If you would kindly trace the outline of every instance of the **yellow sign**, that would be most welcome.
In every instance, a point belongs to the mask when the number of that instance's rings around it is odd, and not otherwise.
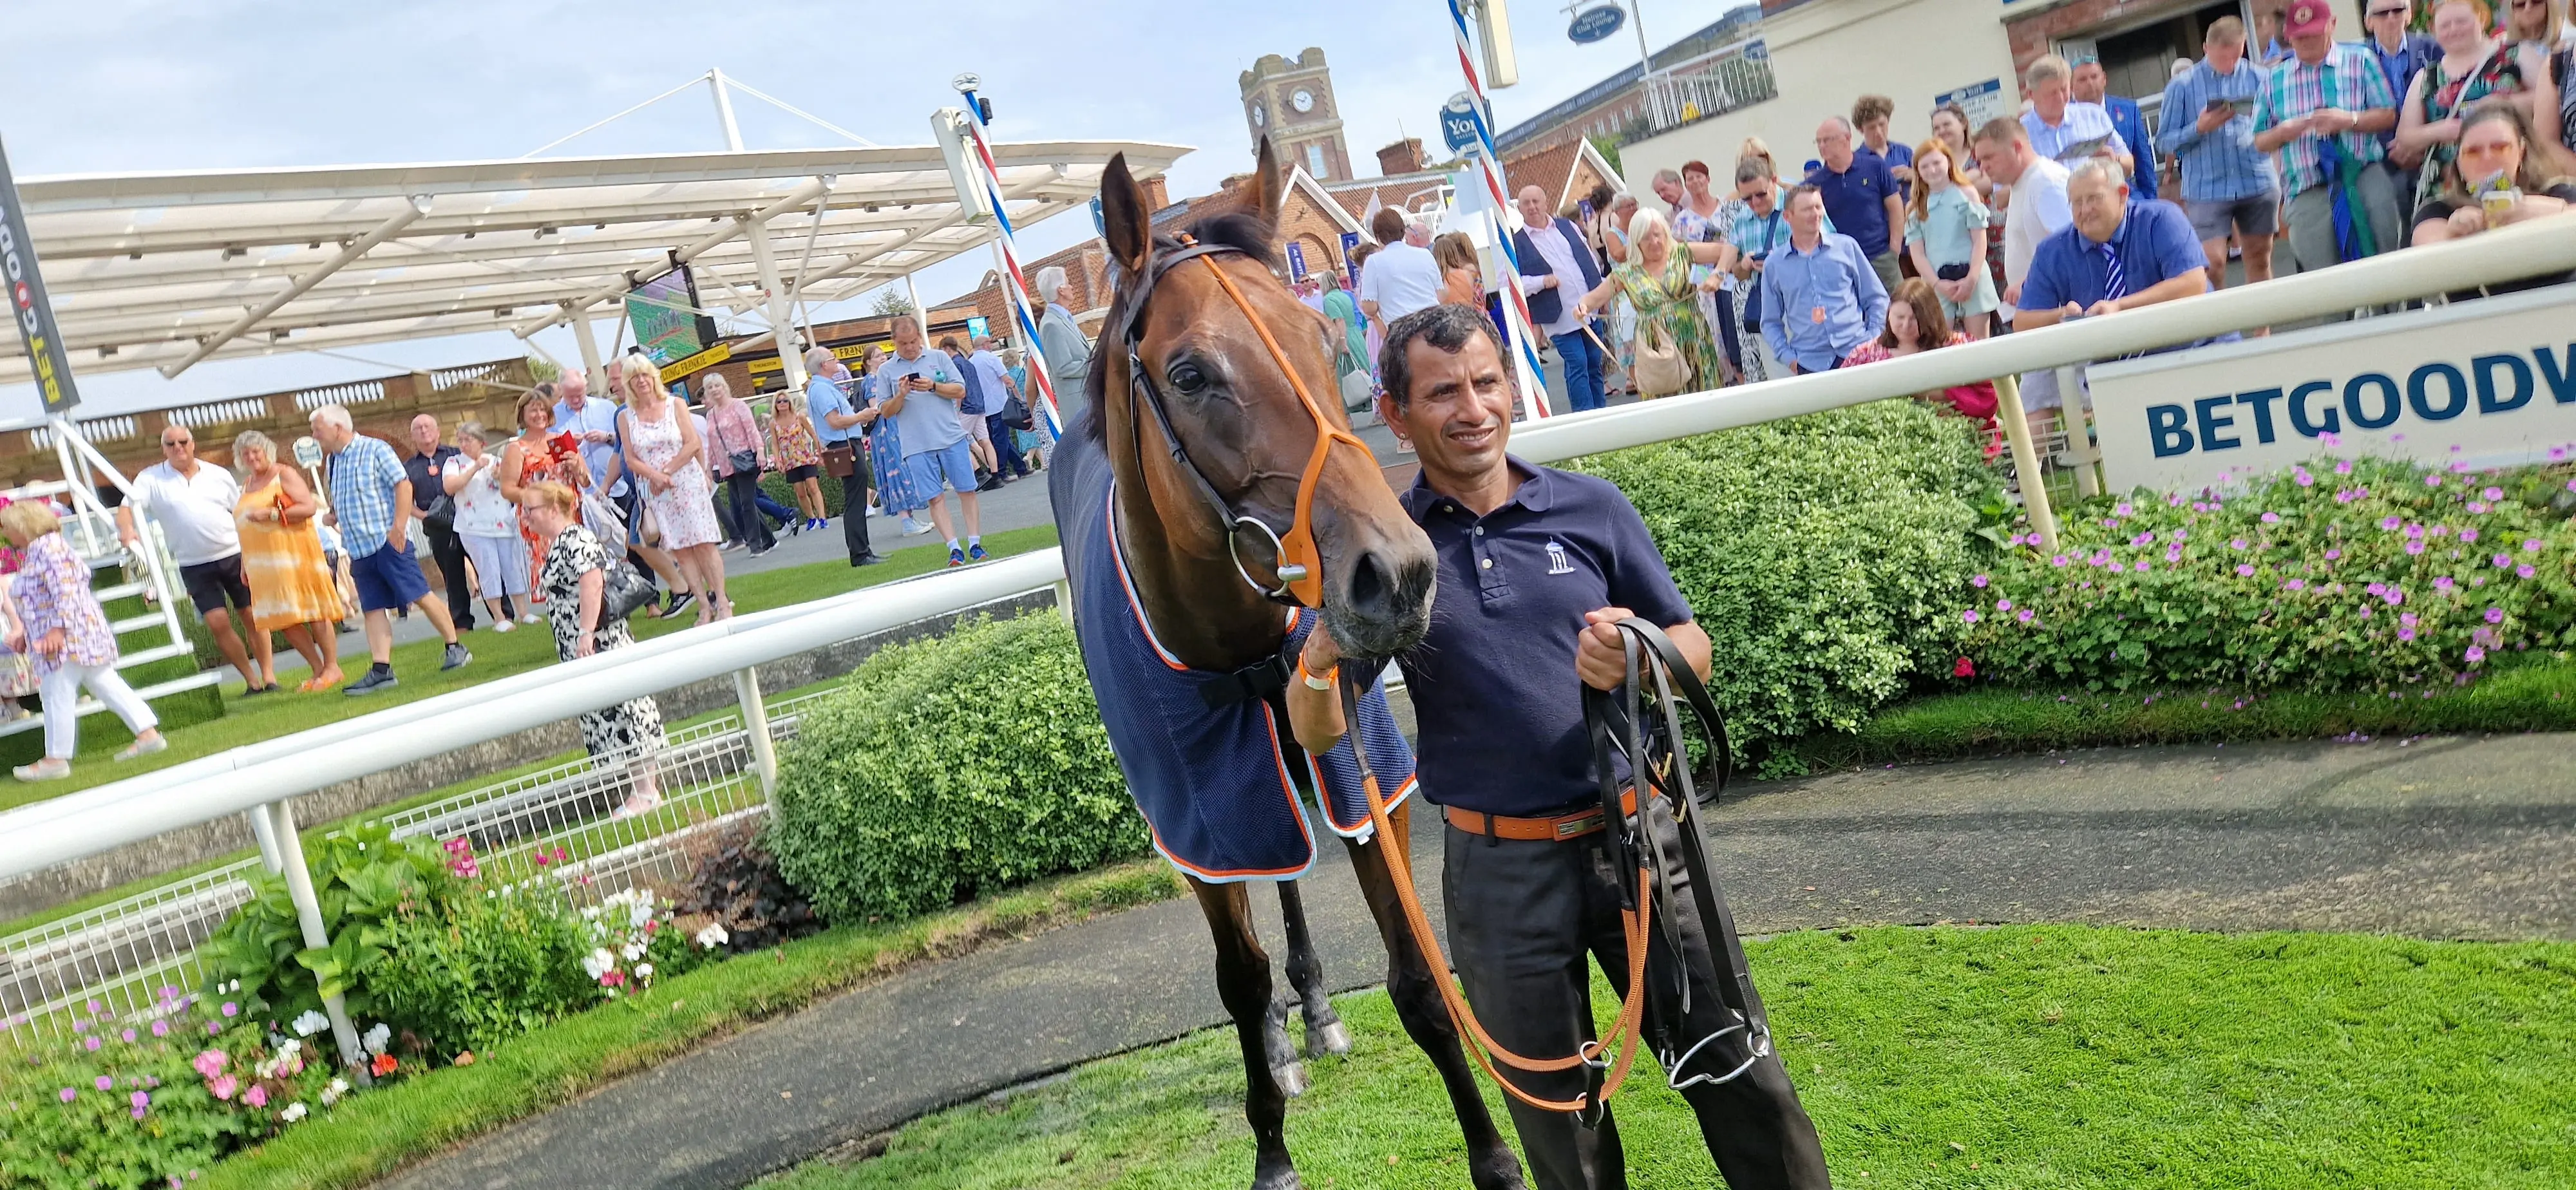
[[[844,345],[831,348],[833,355],[840,360],[851,361],[859,359],[869,347],[879,347],[890,352],[892,348],[890,341],[885,343]],[[754,376],[783,371],[783,361],[774,354],[767,357],[750,360],[747,370]]]
[[[730,344],[720,342],[714,345],[676,361],[659,369],[660,381],[666,385],[676,380],[730,359]]]

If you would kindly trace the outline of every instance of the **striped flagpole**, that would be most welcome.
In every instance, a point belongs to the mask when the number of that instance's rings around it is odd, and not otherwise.
[[[1446,0],[1452,20],[1459,61],[1467,86],[1478,140],[1477,154],[1492,210],[1496,243],[1510,274],[1501,286],[1509,350],[1518,364],[1516,370],[1527,417],[1536,421],[1550,416],[1543,385],[1544,370],[1519,279],[1521,271],[1514,246],[1505,229],[1504,214],[1511,206],[1496,144],[1486,118],[1487,104],[1483,82],[1477,69],[1468,16],[1462,0]]]
[[[980,98],[975,90],[964,90],[970,135],[983,174],[989,206],[996,223],[999,244],[1006,268],[1001,284],[1020,331],[1028,373],[1039,396],[1038,406],[1053,438],[1062,438],[1063,427],[1052,380],[1041,350],[1035,314],[1015,237],[1015,230],[1006,209],[997,165],[991,151]]]

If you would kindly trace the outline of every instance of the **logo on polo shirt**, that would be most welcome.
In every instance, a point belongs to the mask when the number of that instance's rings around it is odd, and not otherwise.
[[[1571,564],[1564,546],[1556,540],[1551,540],[1546,543],[1545,549],[1550,563],[1547,574],[1565,574],[1574,573],[1575,569]]]

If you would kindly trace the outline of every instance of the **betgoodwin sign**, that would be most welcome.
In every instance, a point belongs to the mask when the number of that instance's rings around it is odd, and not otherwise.
[[[2107,482],[2114,489],[2190,490],[2278,469],[2321,454],[2366,455],[2491,466],[2539,460],[2576,443],[2576,287],[2559,287],[2092,367],[2088,377]]]
[[[69,360],[42,281],[31,236],[8,164],[4,146],[0,146],[0,286],[5,286],[8,310],[26,347],[29,368],[48,414],[61,414],[80,404]]]

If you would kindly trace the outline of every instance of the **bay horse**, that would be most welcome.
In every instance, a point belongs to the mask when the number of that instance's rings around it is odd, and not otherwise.
[[[1182,869],[1214,935],[1218,992],[1237,1030],[1247,1077],[1246,1115],[1257,1146],[1253,1190],[1292,1190],[1300,1184],[1284,1139],[1285,1101],[1306,1085],[1254,922],[1246,879],[1277,881],[1288,946],[1287,974],[1304,1016],[1309,1056],[1348,1052],[1349,1034],[1329,1004],[1295,882],[1316,846],[1294,788],[1283,811],[1277,792],[1291,780],[1325,793],[1332,756],[1310,762],[1289,731],[1282,695],[1295,645],[1319,618],[1350,657],[1391,658],[1419,642],[1429,626],[1435,560],[1428,537],[1406,514],[1342,410],[1326,320],[1293,296],[1277,277],[1274,250],[1284,182],[1265,137],[1254,172],[1230,194],[1198,203],[1161,230],[1121,155],[1104,170],[1100,208],[1117,287],[1086,380],[1087,409],[1048,469],[1087,667],[1124,770],[1164,854]],[[1408,845],[1409,801],[1397,804],[1385,832],[1370,832],[1365,812],[1352,823],[1339,786],[1319,806],[1342,837],[1389,956],[1388,991],[1406,1031],[1436,1067],[1461,1125],[1477,1190],[1520,1190],[1522,1170],[1489,1114],[1432,970],[1409,933],[1384,848]],[[1269,755],[1227,770],[1221,748],[1165,747],[1170,718],[1191,716],[1229,700],[1249,723],[1223,739]],[[1174,832],[1197,832],[1208,851],[1243,847],[1287,862],[1191,863]],[[1235,780],[1252,791],[1241,804],[1174,804],[1172,788]],[[1367,761],[1386,773],[1380,750],[1405,751],[1372,685],[1381,719]],[[1125,687],[1197,681],[1198,695],[1145,695]],[[1350,737],[1367,736],[1365,703]]]

